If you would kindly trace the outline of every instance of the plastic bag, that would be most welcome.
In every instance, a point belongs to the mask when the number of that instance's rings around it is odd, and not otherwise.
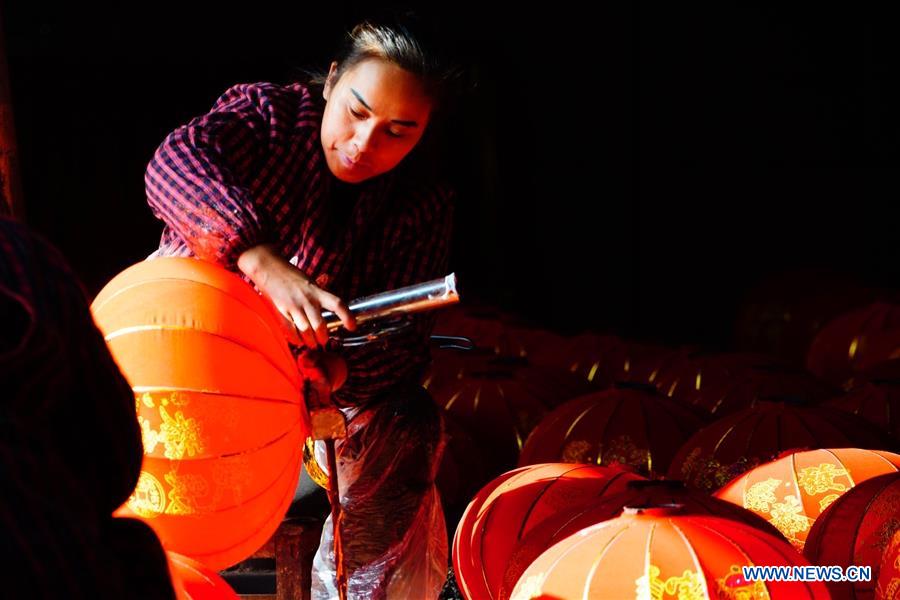
[[[440,411],[421,386],[403,386],[365,407],[342,409],[348,421],[347,437],[336,444],[341,510],[340,527],[349,599],[358,600],[407,599],[424,600],[437,598],[445,581],[448,555],[446,526],[438,493],[434,481],[444,444]],[[332,519],[328,516],[312,568],[312,599],[319,600],[338,598],[334,560]],[[324,443],[316,442],[316,458],[323,470],[327,468]]]

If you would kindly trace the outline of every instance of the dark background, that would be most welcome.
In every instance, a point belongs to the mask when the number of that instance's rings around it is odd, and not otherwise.
[[[563,328],[591,327],[646,339],[724,345],[730,341],[737,312],[750,289],[777,274],[813,269],[847,274],[873,286],[896,287],[900,270],[896,248],[898,181],[898,43],[890,18],[867,7],[814,8],[636,6],[596,9],[556,2],[524,11],[524,2],[505,15],[486,14],[487,3],[432,5],[427,11],[455,41],[457,52],[479,76],[480,86],[455,118],[454,137],[448,140],[460,192],[453,261],[469,298],[492,301],[545,325]],[[292,81],[299,67],[325,67],[343,30],[373,10],[372,5],[259,1],[202,5],[168,1],[112,6],[4,0],[2,12],[28,222],[60,247],[93,293],[118,272],[155,249],[161,228],[143,201],[143,171],[154,150],[169,131],[207,110],[223,90],[240,81]]]

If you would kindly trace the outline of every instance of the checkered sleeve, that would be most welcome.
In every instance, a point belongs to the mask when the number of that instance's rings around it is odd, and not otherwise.
[[[156,151],[146,170],[145,183],[148,202],[155,216],[164,221],[171,233],[182,241],[197,257],[233,267],[242,251],[265,241],[265,218],[250,193],[251,175],[268,149],[269,142],[276,139],[280,123],[277,103],[273,101],[268,84],[241,84],[231,88],[219,98],[210,112],[193,120],[169,134]]]

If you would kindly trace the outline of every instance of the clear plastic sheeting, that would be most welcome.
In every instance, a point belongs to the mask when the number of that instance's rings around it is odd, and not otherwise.
[[[349,598],[356,600],[408,599],[429,600],[437,598],[445,581],[448,556],[446,526],[438,493],[434,481],[443,447],[443,436],[440,412],[425,390],[418,385],[399,388],[365,407],[342,409],[348,420],[347,437],[336,443],[341,512],[340,531]],[[332,519],[330,515],[324,526],[320,545],[314,560],[312,572],[312,600],[337,599]],[[327,470],[324,442],[316,442],[316,461]]]

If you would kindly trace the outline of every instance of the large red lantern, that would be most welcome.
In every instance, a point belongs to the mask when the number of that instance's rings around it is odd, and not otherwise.
[[[807,357],[807,366],[812,373],[839,386],[854,374],[884,361],[900,357],[900,306],[884,302],[877,302],[844,314],[830,321],[818,334],[811,344]]]
[[[900,472],[878,476],[860,483],[832,503],[819,517],[810,530],[804,549],[804,556],[815,565],[839,565],[845,569],[852,565],[871,567],[872,579],[868,581],[846,582],[835,581],[826,583],[834,600],[853,599],[873,596],[882,556],[887,550],[893,536],[900,528]]]
[[[218,573],[201,563],[174,552],[167,552],[173,587],[179,600],[238,600],[238,596],[228,584]]]
[[[807,562],[784,541],[745,524],[716,517],[678,514],[676,506],[626,509],[622,516],[584,529],[562,540],[541,554],[522,574],[511,595],[512,600],[546,599],[571,600],[586,598],[636,598],[671,599],[766,598],[777,600],[828,599],[828,592],[820,582],[783,582],[744,579],[742,571],[743,566],[808,566]]]
[[[832,447],[854,447],[889,450],[897,445],[879,429],[857,417],[828,407],[809,407],[781,402],[760,401],[755,406],[724,417],[698,431],[680,449],[673,460],[668,473],[669,478],[682,480],[690,486],[708,492],[714,491],[741,474],[790,450]]]
[[[122,371],[134,390],[145,455],[138,486],[120,512],[140,518],[154,529],[166,549],[183,554],[218,570],[248,557],[274,533],[292,499],[302,460],[302,445],[309,431],[308,416],[301,395],[301,375],[284,338],[276,310],[238,276],[210,263],[186,258],[161,258],[137,264],[117,276],[99,293],[92,306],[94,317]]]
[[[477,600],[497,598],[511,554],[517,543],[533,529],[549,518],[589,503],[594,503],[606,495],[624,490],[626,482],[641,479],[638,475],[623,470],[584,465],[544,464],[514,470],[496,479],[478,493],[464,513],[456,532],[453,544],[453,564],[460,590],[468,600]]]
[[[626,506],[648,506],[681,505],[680,514],[715,516],[741,522],[754,527],[779,539],[783,539],[779,531],[766,521],[753,513],[729,502],[712,497],[707,494],[686,488],[681,482],[668,480],[637,480],[628,482],[625,490],[618,493],[605,495],[596,502],[585,504],[576,509],[558,513],[534,528],[515,547],[504,575],[500,596],[502,600],[508,599],[514,586],[526,568],[542,553],[555,544],[585,528],[618,517]]]
[[[897,531],[882,556],[875,591],[875,596],[876,600],[900,600],[900,531]]]
[[[481,450],[487,474],[492,477],[515,467],[524,441],[535,426],[550,410],[569,399],[589,391],[589,384],[572,374],[550,368],[491,363],[480,370],[466,373],[461,379],[428,389],[436,403],[450,413],[472,436]]]
[[[612,389],[594,393],[571,400],[548,414],[527,439],[519,461],[520,465],[554,462],[589,463],[605,465],[622,464],[635,469],[648,476],[664,474],[674,454],[688,438],[704,424],[702,418],[687,408],[665,396],[648,384],[620,383]]]
[[[900,455],[886,452],[849,448],[838,448],[789,453],[778,459],[759,466],[743,474],[715,493],[716,497],[724,499],[755,512],[773,524],[798,550],[802,550],[811,526],[823,511],[843,494],[860,483],[879,475],[900,471]]]

